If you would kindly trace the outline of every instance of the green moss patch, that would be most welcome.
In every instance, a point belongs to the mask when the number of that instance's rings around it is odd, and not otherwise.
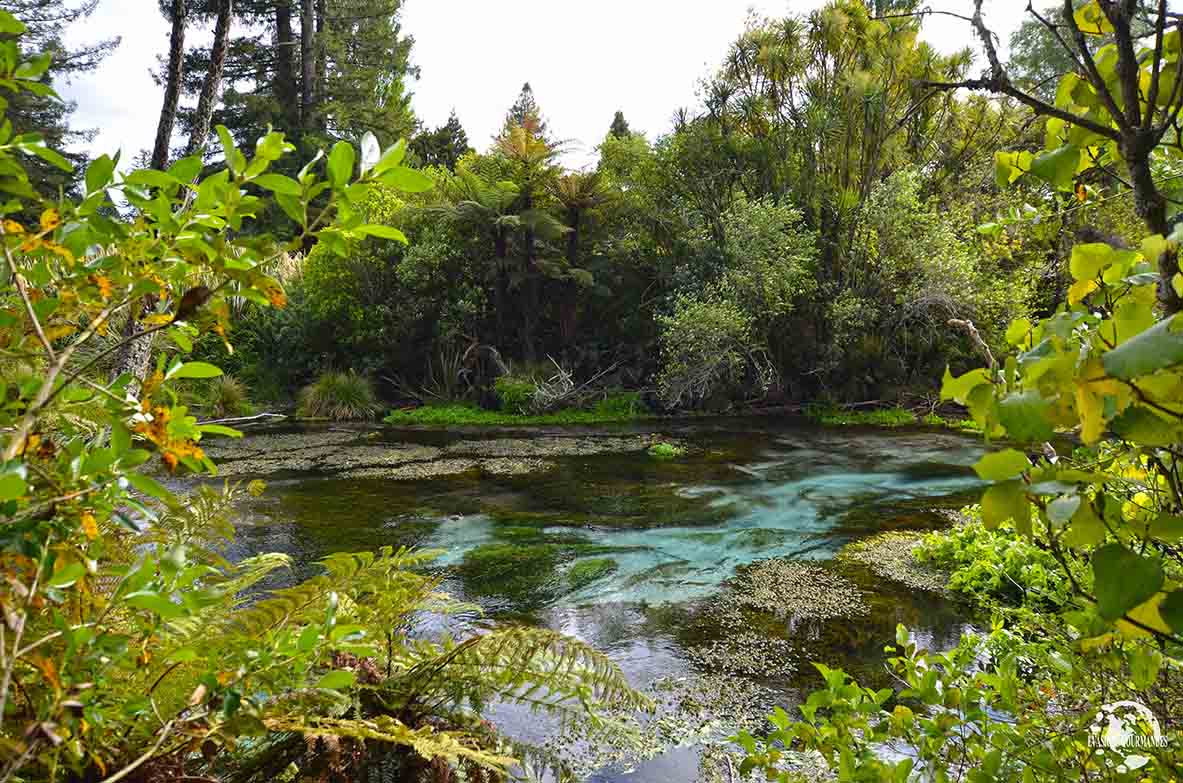
[[[415,425],[440,426],[528,426],[551,425],[590,425],[625,422],[637,420],[644,417],[631,408],[616,406],[597,406],[590,410],[569,410],[543,414],[525,414],[508,411],[491,411],[468,405],[431,405],[410,409],[392,410],[383,420],[388,424],[396,426]]]

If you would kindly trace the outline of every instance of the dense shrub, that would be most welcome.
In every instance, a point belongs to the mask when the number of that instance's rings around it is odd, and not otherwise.
[[[499,409],[505,412],[523,414],[529,413],[537,388],[536,382],[529,378],[509,375],[505,375],[497,378],[494,384],[494,389],[498,402]]]
[[[754,334],[752,318],[733,302],[725,299],[706,299],[685,297],[678,300],[673,315],[659,318],[662,328],[660,341],[662,367],[658,379],[658,392],[663,403],[669,407],[698,407],[709,401],[727,401],[765,392],[771,380],[763,344]]]
[[[369,419],[376,416],[380,408],[372,383],[366,378],[353,372],[328,371],[324,373],[313,383],[301,391],[298,410],[301,416],[339,420]]]

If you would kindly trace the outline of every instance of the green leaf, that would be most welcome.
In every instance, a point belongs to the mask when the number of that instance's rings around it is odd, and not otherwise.
[[[195,361],[180,364],[167,373],[166,379],[180,379],[191,378],[200,379],[217,377],[222,375],[222,370],[215,365],[205,362]]]
[[[1030,462],[1022,452],[1014,449],[1007,449],[1000,451],[986,454],[974,465],[974,469],[980,478],[987,481],[1000,481],[1018,476],[1030,467]]]
[[[316,688],[333,689],[341,689],[350,687],[356,682],[356,676],[354,672],[342,670],[334,670],[324,675],[316,684]]]
[[[1178,314],[1158,322],[1152,327],[1138,334],[1102,356],[1102,361],[1107,374],[1116,378],[1130,380],[1183,362],[1183,331],[1176,331]]]
[[[1177,634],[1183,634],[1183,590],[1169,591],[1158,607],[1160,615],[1170,628]]]
[[[1120,544],[1114,543],[1100,548],[1093,553],[1092,562],[1094,577],[1094,589],[1099,613],[1104,619],[1112,621],[1119,619],[1127,612],[1153,597],[1162,587],[1164,579],[1162,565],[1159,560],[1138,555]]]
[[[22,152],[37,156],[63,171],[70,172],[73,170],[73,165],[59,153],[39,142],[34,144],[21,144],[17,146]]]
[[[1080,160],[1080,150],[1073,146],[1064,146],[1036,157],[1031,162],[1030,171],[1033,175],[1047,182],[1060,190],[1071,190]]]
[[[91,162],[86,171],[84,178],[87,194],[95,193],[105,188],[111,183],[116,163],[110,156],[103,154]]]
[[[227,128],[222,125],[218,125],[215,129],[223,149],[227,165],[234,174],[240,174],[245,166],[245,159],[242,154],[238,150],[232,136]]]
[[[308,652],[314,649],[320,637],[320,628],[317,626],[307,626],[301,633],[297,641],[297,647],[302,652]]]
[[[0,10],[0,34],[13,35],[20,35],[27,29],[24,23],[20,21],[8,11]]]
[[[1046,416],[1052,404],[1046,400],[1036,391],[1028,391],[1023,393],[1009,394],[1002,398],[998,406],[999,420],[1010,436],[1021,441],[1043,441],[1053,437],[1054,431]]]
[[[1026,318],[1022,318],[1012,321],[1005,333],[1005,338],[1008,344],[1014,346],[1018,346],[1025,342],[1032,329],[1032,323]]]
[[[180,159],[173,163],[167,170],[170,175],[180,182],[189,183],[198,177],[202,170],[204,165],[202,158],[198,155],[192,155]]]
[[[1091,280],[1096,279],[1104,268],[1113,262],[1116,251],[1109,245],[1105,243],[1081,243],[1073,246],[1070,261],[1070,271],[1074,280]]]
[[[400,242],[404,244],[408,242],[407,238],[403,232],[393,227],[377,224],[364,224],[352,230],[357,233],[367,236],[372,236]]]
[[[1148,530],[1149,536],[1165,542],[1173,543],[1183,540],[1183,516],[1161,513],[1150,524]]]
[[[379,178],[382,183],[392,186],[401,191],[409,193],[423,192],[432,189],[435,184],[433,179],[420,171],[403,166],[397,166],[382,173]]]
[[[1069,527],[1064,536],[1064,543],[1070,547],[1077,549],[1086,549],[1097,545],[1105,540],[1107,530],[1102,519],[1096,513],[1090,503],[1082,502],[1074,513]]]
[[[296,196],[302,195],[302,187],[298,182],[291,178],[281,174],[271,173],[267,173],[259,176],[251,181],[258,185],[273,192]]]
[[[6,502],[17,498],[25,494],[28,490],[28,486],[24,478],[14,472],[11,472],[0,475],[0,502]]]
[[[1022,481],[1012,480],[992,486],[986,490],[981,501],[983,523],[988,529],[992,529],[1009,520],[1014,522],[1016,529],[1024,533],[1030,531],[1030,507],[1025,494],[1025,486]]]
[[[355,153],[351,143],[344,141],[339,141],[332,148],[329,155],[327,165],[330,180],[334,187],[341,187],[348,183],[352,176],[355,159]]]
[[[67,565],[59,570],[51,577],[47,583],[48,586],[54,588],[66,588],[71,586],[80,578],[86,574],[86,568],[81,562],[75,562]]]
[[[203,424],[198,426],[198,430],[204,434],[210,434],[221,435],[234,438],[239,438],[243,437],[243,433],[237,429],[217,424]]]
[[[154,479],[141,473],[129,473],[125,477],[134,488],[142,493],[171,504],[176,502],[174,495],[166,488]]]
[[[400,139],[397,143],[388,148],[382,154],[378,161],[374,165],[372,170],[373,174],[377,175],[394,167],[399,165],[405,157],[407,147],[407,143],[405,139]]]
[[[940,394],[942,400],[952,399],[964,405],[968,403],[968,399],[972,391],[979,386],[990,383],[990,377],[988,371],[982,368],[975,369],[955,378],[947,367],[944,376]]]
[[[150,591],[141,591],[128,595],[125,600],[127,604],[135,608],[144,609],[165,619],[171,619],[181,616],[184,612],[183,608],[157,593]]]

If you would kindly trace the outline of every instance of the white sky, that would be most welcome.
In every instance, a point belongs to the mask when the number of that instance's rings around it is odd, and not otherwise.
[[[669,130],[673,113],[680,106],[696,106],[696,86],[722,58],[729,43],[740,33],[750,8],[765,16],[805,12],[824,4],[821,0],[509,0],[405,0],[402,28],[415,39],[411,60],[421,68],[421,79],[413,85],[415,112],[429,128],[444,123],[454,107],[474,147],[485,149],[524,82],[529,81],[554,137],[573,140],[566,163],[578,166],[590,162],[617,109],[622,110],[632,129],[654,137]],[[74,126],[99,129],[89,148],[97,153],[123,149],[124,161],[152,145],[162,93],[149,74],[159,56],[168,50],[168,27],[154,0],[101,0],[93,16],[69,32],[71,43],[122,35],[122,44],[96,72],[61,88],[64,97],[77,102]],[[973,43],[967,23],[947,17],[928,17],[923,36],[945,52]],[[1020,21],[1028,0],[985,0],[986,21],[1005,43]],[[933,0],[928,6],[968,14],[972,9],[972,0]],[[194,45],[208,41],[208,31],[190,30],[186,43]]]

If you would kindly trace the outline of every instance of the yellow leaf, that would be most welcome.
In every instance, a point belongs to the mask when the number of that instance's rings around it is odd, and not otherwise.
[[[41,213],[40,218],[40,226],[43,231],[49,231],[57,227],[60,223],[60,217],[58,211],[53,208],[48,208]]]
[[[155,326],[170,323],[173,318],[171,314],[153,314],[142,319],[142,323],[146,326]]]
[[[94,540],[98,534],[97,521],[93,514],[89,512],[84,512],[80,518],[81,526],[84,533],[89,540]]]
[[[1084,279],[1076,282],[1069,288],[1068,295],[1070,304],[1077,304],[1099,287],[1094,279]]]
[[[48,327],[45,331],[46,338],[51,341],[59,339],[72,333],[76,330],[74,326],[66,324],[61,324]]]
[[[1183,297],[1183,273],[1176,273],[1172,279],[1172,286],[1178,296]]]
[[[1167,634],[1172,634],[1171,630],[1160,614],[1159,607],[1166,596],[1166,592],[1159,592],[1147,601],[1125,613],[1127,617],[1143,626]],[[1118,620],[1116,624],[1121,633],[1128,638],[1134,638],[1152,636],[1151,632],[1124,620]]]
[[[1141,251],[1144,257],[1147,261],[1154,262],[1167,250],[1168,246],[1167,240],[1160,234],[1157,234],[1144,238],[1141,243]]]

